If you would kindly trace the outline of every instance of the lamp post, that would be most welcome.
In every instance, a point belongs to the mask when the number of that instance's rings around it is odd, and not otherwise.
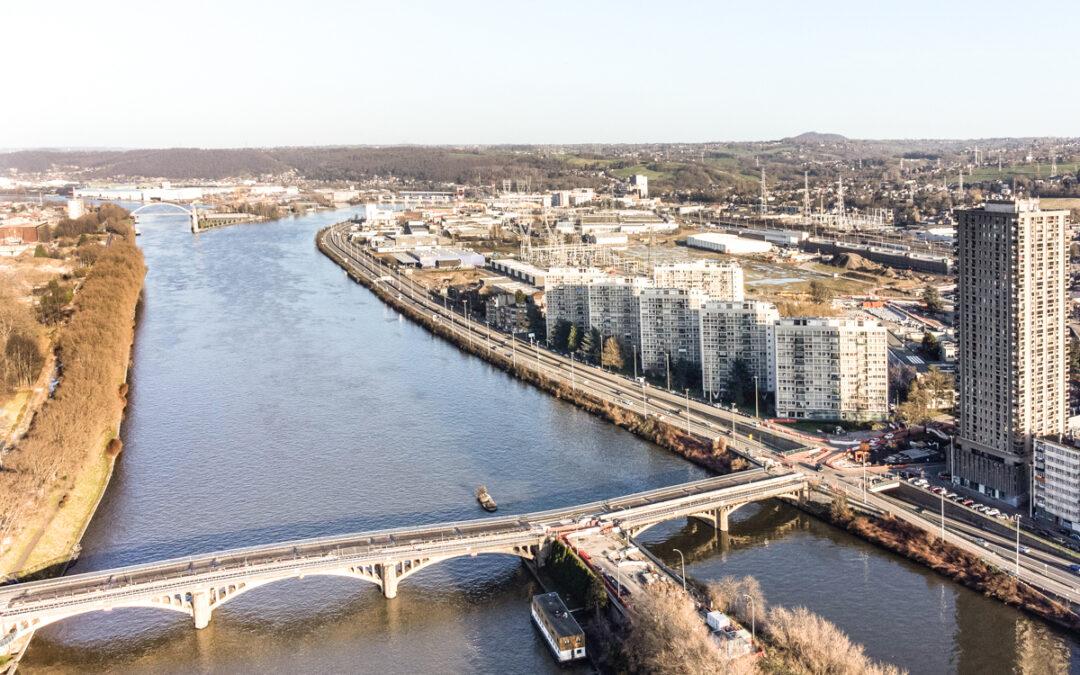
[[[730,406],[731,416],[731,424],[732,422],[731,431],[732,441],[734,441],[736,437],[736,431],[735,412],[737,408],[736,403],[733,401]]]
[[[681,576],[684,593],[686,590],[685,562],[685,560],[683,553],[680,549],[674,547],[673,551],[679,554],[680,558],[681,568]]]
[[[1015,572],[1018,579],[1020,575],[1020,525],[1021,517],[1020,513],[1015,515],[1016,537],[1015,560]]]
[[[633,346],[633,367],[634,379],[636,380],[638,376],[637,369],[637,346],[635,343]]]
[[[572,391],[576,391],[576,384],[574,366],[574,355],[571,351],[570,358],[571,362],[570,367],[571,375]]]
[[[756,639],[756,621],[754,600],[752,596],[748,594],[744,594],[743,597],[749,604],[751,611],[752,637],[752,646]]]
[[[759,419],[759,393],[758,382],[759,378],[758,375],[754,375],[755,397],[755,419]]]
[[[686,412],[687,416],[686,421],[686,430],[688,437],[691,433],[691,415],[689,393],[689,389],[687,388],[685,389],[686,403]]]
[[[945,507],[944,503],[946,491],[943,489],[940,494],[940,522],[941,526],[940,531],[940,537],[943,544],[945,543]]]
[[[665,352],[666,377],[667,383],[667,390],[670,391],[671,389],[671,381],[670,360],[669,353]]]

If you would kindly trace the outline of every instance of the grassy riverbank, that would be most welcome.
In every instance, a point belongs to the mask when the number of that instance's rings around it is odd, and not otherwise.
[[[134,317],[145,274],[143,256],[135,244],[133,227],[123,211],[116,208],[100,225],[103,232],[95,237],[93,254],[62,321],[56,323],[54,343],[62,374],[53,396],[42,405],[28,431],[6,458],[4,471],[0,473],[0,573],[17,577],[62,571],[75,551],[108,483],[115,459],[120,450],[119,429],[126,403],[126,382],[134,333]]]

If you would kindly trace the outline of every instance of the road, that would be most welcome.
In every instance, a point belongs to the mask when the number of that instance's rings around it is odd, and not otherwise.
[[[510,336],[460,314],[455,309],[433,299],[428,290],[395,268],[387,265],[347,239],[345,231],[347,224],[339,224],[329,229],[324,242],[347,263],[353,271],[385,286],[402,302],[440,322],[461,340],[497,351],[517,364],[570,387],[593,395],[609,404],[662,419],[708,439],[726,437],[731,450],[758,464],[770,460],[798,469],[857,500],[862,500],[862,489],[858,479],[853,480],[845,473],[827,466],[821,471],[801,469],[787,458],[791,452],[819,445],[815,439],[782,429],[764,428],[755,419],[690,397],[663,390],[590,365],[586,365],[516,336]],[[1021,578],[1036,588],[1074,603],[1080,602],[1080,578],[1067,571],[1073,561],[1056,552],[1041,549],[1021,554]],[[1013,570],[1015,553],[1006,557],[1005,543],[999,535],[978,534],[971,525],[946,517],[946,539],[1003,570]],[[929,531],[940,531],[940,522],[900,500],[867,493],[866,503],[882,512],[891,513]],[[987,539],[988,547],[977,543],[976,538]]]

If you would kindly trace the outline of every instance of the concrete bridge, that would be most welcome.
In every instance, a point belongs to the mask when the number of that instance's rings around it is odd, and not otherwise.
[[[796,495],[807,487],[803,475],[756,469],[578,506],[534,513],[327,537],[250,547],[0,587],[0,655],[12,652],[38,628],[76,615],[132,607],[149,607],[191,615],[196,628],[207,627],[214,609],[249,591],[281,580],[323,575],[346,577],[379,586],[388,599],[396,596],[399,582],[432,565],[456,557],[498,554],[537,560],[545,544],[558,535],[590,529],[619,527],[628,534],[636,534],[655,524],[682,517],[700,518],[726,530],[728,514],[742,504],[785,495]]]
[[[191,232],[196,233],[200,232],[200,219],[197,206],[194,202],[188,207],[173,202],[157,201],[153,201],[145,204],[137,208],[130,214],[137,224],[138,216],[141,212],[158,207],[169,207],[173,214],[183,214],[189,216]]]

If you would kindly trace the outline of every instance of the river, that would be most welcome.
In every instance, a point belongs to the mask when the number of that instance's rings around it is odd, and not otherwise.
[[[483,516],[471,495],[477,483],[489,486],[503,514],[553,508],[704,477],[701,469],[523,384],[399,317],[315,250],[314,231],[345,216],[341,210],[190,235],[183,218],[143,218],[140,239],[149,269],[137,331],[128,416],[123,429],[125,449],[73,572],[287,539]],[[388,602],[374,586],[343,579],[316,578],[279,583],[252,591],[216,610],[209,628],[196,632],[187,616],[131,608],[73,618],[39,631],[22,664],[23,672],[460,672],[559,672],[529,621],[528,600],[537,585],[514,557],[486,556],[437,564],[402,583],[397,598]],[[778,504],[739,510],[731,539],[680,521],[647,531],[645,540],[668,560],[676,547],[688,553],[688,573],[699,578],[754,573],[772,603],[809,605],[867,644],[868,653],[918,672],[1005,672],[1018,667],[1032,648],[1080,663],[1077,641]]]

